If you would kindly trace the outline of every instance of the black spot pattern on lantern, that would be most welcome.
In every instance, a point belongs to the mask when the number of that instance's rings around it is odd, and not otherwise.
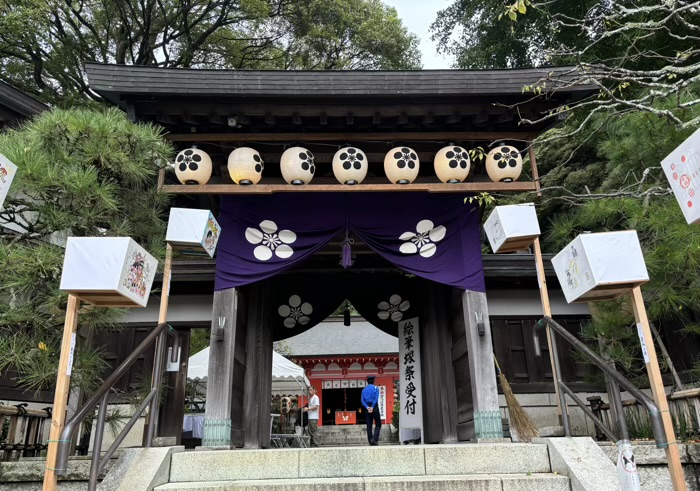
[[[497,164],[500,169],[504,169],[508,166],[515,168],[518,164],[517,159],[519,156],[519,152],[515,149],[506,146],[500,148],[500,152],[495,153],[493,157]]]
[[[314,158],[311,152],[300,152],[299,157],[301,160],[301,166],[304,171],[309,171],[312,175],[315,173],[315,169]]]
[[[202,159],[200,155],[196,154],[190,149],[188,149],[178,155],[176,161],[180,163],[178,168],[181,172],[185,172],[187,170],[196,171],[198,168],[198,164]]]
[[[394,157],[398,159],[397,163],[397,167],[402,169],[407,166],[410,169],[414,169],[416,166],[417,155],[408,148],[406,147],[402,147],[400,152],[395,152]]]
[[[460,147],[454,147],[453,150],[446,152],[446,156],[449,160],[449,166],[454,169],[454,168],[461,167],[462,169],[466,169],[468,165],[469,158],[468,154],[465,150]]]
[[[348,148],[345,152],[341,153],[339,157],[342,162],[342,165],[345,170],[349,170],[353,168],[357,170],[361,169],[362,166],[361,161],[365,160],[361,152],[354,148]]]

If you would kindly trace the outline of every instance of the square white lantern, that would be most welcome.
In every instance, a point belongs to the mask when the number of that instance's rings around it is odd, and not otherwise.
[[[697,130],[661,162],[662,167],[665,173],[688,224],[700,223],[700,130]]]
[[[498,253],[512,252],[526,248],[540,235],[540,230],[535,207],[533,203],[526,203],[517,205],[497,206],[484,223],[484,228],[493,252]]]
[[[171,208],[166,237],[166,242],[170,243],[173,248],[184,254],[214,257],[214,253],[221,231],[220,226],[210,211],[206,210],[179,208]]]
[[[146,307],[158,264],[157,260],[131,238],[125,237],[70,237],[67,241],[60,289],[68,292],[89,303],[100,306],[123,307]]]
[[[4,156],[5,155],[0,154],[0,209],[2,209],[5,200],[17,170],[17,166]]]
[[[552,259],[553,266],[568,303],[613,299],[626,293],[633,288],[647,282],[649,279],[641,247],[635,230],[628,231],[582,234],[572,241]]]

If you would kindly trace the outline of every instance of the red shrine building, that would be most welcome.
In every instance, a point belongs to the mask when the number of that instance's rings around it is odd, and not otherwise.
[[[320,400],[321,410],[319,425],[350,424],[365,424],[365,413],[360,401],[362,389],[366,386],[367,376],[375,376],[375,384],[380,390],[380,407],[383,423],[391,423],[395,398],[399,377],[399,342],[397,337],[388,334],[361,318],[352,318],[350,325],[344,325],[343,318],[330,318],[305,332],[282,341],[291,351],[290,359],[304,368],[311,385],[315,387]]]

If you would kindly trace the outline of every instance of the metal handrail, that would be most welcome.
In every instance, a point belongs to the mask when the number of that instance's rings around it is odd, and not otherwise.
[[[533,331],[533,338],[536,356],[541,356],[539,340],[537,331],[546,326],[562,337],[591,362],[609,376],[613,384],[613,404],[616,410],[621,434],[621,439],[628,440],[627,428],[622,408],[622,404],[618,385],[626,390],[641,404],[646,408],[649,414],[655,441],[658,448],[664,448],[669,445],[664,430],[660,412],[653,400],[622,375],[572,334],[550,317],[545,316],[537,322]],[[559,385],[594,422],[608,438],[614,441],[619,440],[608,427],[590,411],[590,410],[561,379],[561,371],[557,369],[558,381]],[[570,436],[568,414],[563,409],[562,418],[565,435]],[[555,361],[558,361],[558,355],[555,344],[553,346]],[[560,393],[563,402],[564,394]]]
[[[92,491],[96,490],[98,474],[103,470],[118,447],[144,411],[150,404],[150,415],[146,431],[145,447],[150,447],[153,438],[155,427],[155,414],[158,408],[158,393],[162,374],[165,340],[165,336],[170,335],[175,337],[177,342],[177,333],[168,323],[161,323],[153,330],[123,362],[116,368],[95,393],[83,406],[65,425],[58,443],[56,474],[63,477],[67,472],[67,464],[73,435],[84,419],[92,413],[95,407],[99,404],[98,418],[96,422],[88,490]],[[114,386],[149,347],[157,340],[154,364],[154,377],[151,389],[144,400],[121,431],[103,457],[100,460],[102,441],[107,413],[108,396]],[[173,353],[178,351],[174,348]]]

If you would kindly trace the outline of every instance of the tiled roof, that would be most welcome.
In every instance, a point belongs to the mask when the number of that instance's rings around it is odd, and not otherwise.
[[[31,96],[4,82],[0,81],[0,107],[11,111],[21,117],[26,118],[34,115],[49,109],[47,105],[37,100]]]
[[[322,322],[301,334],[282,340],[291,350],[291,357],[334,355],[390,354],[395,354],[399,352],[398,338],[385,333],[367,321],[352,318],[351,326],[344,326],[342,319],[337,320],[329,320]]]
[[[575,76],[574,67],[555,67],[491,70],[456,70],[366,71],[362,70],[346,71],[280,71],[187,69],[99,64],[89,63],[86,68],[91,89],[116,102],[118,95],[139,94],[184,96],[188,95],[213,97],[217,96],[229,98],[254,96],[303,97],[335,96],[348,97],[433,96],[522,95],[524,86],[536,85],[549,74],[551,80],[567,81]],[[581,86],[567,89],[564,92],[589,91],[590,87]]]

